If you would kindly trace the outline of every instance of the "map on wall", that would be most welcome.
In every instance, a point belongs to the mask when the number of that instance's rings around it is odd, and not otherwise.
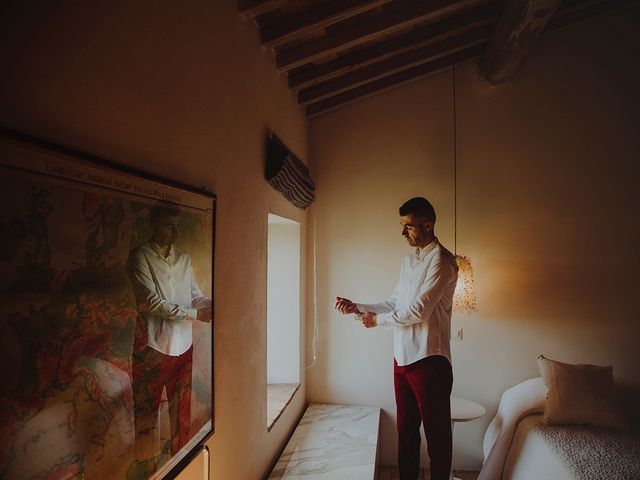
[[[7,480],[118,479],[144,479],[161,477],[213,430],[212,372],[212,318],[203,314],[211,311],[213,238],[213,196],[203,195],[72,160],[10,141],[0,145],[0,296],[0,370],[3,380],[0,386],[0,478]],[[191,304],[175,306],[185,311],[199,312],[196,318],[155,319],[153,307],[145,306],[136,289],[136,274],[130,265],[133,253],[156,237],[156,225],[149,220],[159,202],[173,207],[179,220],[179,233],[167,247],[167,268],[178,268],[171,260],[180,253],[188,262],[202,309]],[[149,322],[165,325],[183,324],[189,356],[181,365],[188,378],[178,396],[174,384],[148,369],[133,382],[136,352],[144,352],[170,362],[187,357],[181,352],[157,351],[147,336]],[[153,414],[141,433],[141,402],[150,397],[147,390],[155,392],[153,406],[142,406]],[[173,299],[159,285],[152,298],[172,306]]]

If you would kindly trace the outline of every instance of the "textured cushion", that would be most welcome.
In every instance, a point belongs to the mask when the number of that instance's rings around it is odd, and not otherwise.
[[[544,413],[544,422],[549,425],[564,424],[585,424],[609,428],[627,429],[627,422],[618,403],[614,388],[613,370],[612,366],[600,366],[584,364],[568,364],[548,359],[541,355],[537,358],[541,375],[548,390]]]
[[[640,378],[615,378],[615,383],[614,390],[616,393],[617,398],[623,410],[625,416],[629,423],[629,429],[640,432]]]

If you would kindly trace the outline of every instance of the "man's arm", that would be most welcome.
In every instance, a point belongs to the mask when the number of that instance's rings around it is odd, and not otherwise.
[[[443,296],[446,290],[456,278],[457,274],[457,269],[453,259],[449,260],[447,256],[435,260],[433,265],[429,267],[425,280],[421,286],[415,300],[408,308],[377,315],[374,321],[377,326],[404,327],[427,320],[431,315]],[[366,326],[376,326],[374,325],[365,325]]]
[[[202,293],[195,280],[191,263],[189,263],[189,273],[191,280],[191,292],[192,306],[197,309],[197,320],[205,322],[210,322],[212,318],[212,301]]]
[[[197,319],[197,309],[185,307],[169,302],[156,293],[156,285],[151,267],[144,254],[137,252],[131,258],[130,270],[132,281],[135,291],[138,304],[138,309],[143,313],[152,313],[153,315],[175,321],[192,321]]]
[[[393,311],[395,305],[396,293],[395,289],[392,297],[386,301],[375,304],[364,304],[356,303],[348,299],[341,297],[337,297],[334,308],[345,314],[353,314],[362,315],[368,312],[380,313]]]

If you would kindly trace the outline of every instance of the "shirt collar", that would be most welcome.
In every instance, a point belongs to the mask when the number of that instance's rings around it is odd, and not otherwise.
[[[157,253],[159,257],[166,260],[170,259],[173,255],[174,251],[174,247],[172,244],[170,247],[169,254],[166,258],[163,251],[159,245],[152,241],[150,241],[149,244],[153,250]]]
[[[433,241],[428,244],[428,245],[421,249],[418,247],[416,248],[415,253],[416,259],[421,260],[432,250],[433,250],[438,243],[438,240],[436,236]]]

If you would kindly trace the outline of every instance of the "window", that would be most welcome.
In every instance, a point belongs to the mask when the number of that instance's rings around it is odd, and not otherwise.
[[[299,386],[300,378],[300,223],[272,214],[268,214],[268,266],[267,289],[267,428],[271,428],[286,406]]]

